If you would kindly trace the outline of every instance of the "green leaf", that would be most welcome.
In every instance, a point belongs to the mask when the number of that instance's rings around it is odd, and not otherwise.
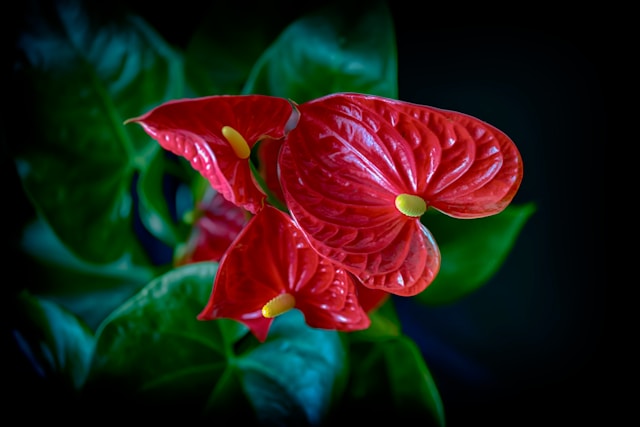
[[[192,264],[174,269],[152,281],[138,293],[114,311],[101,325],[97,333],[96,351],[88,381],[84,391],[85,407],[92,411],[103,412],[108,409],[116,420],[123,416],[135,419],[158,420],[184,412],[184,420],[200,418],[209,395],[226,397],[223,401],[230,405],[220,407],[227,414],[237,408],[226,392],[235,389],[239,381],[226,374],[228,361],[233,358],[233,344],[248,332],[240,323],[225,319],[206,322],[197,320],[196,316],[206,304],[217,269],[217,263],[208,262]]]
[[[20,244],[20,248],[30,259],[29,267],[23,276],[26,289],[35,294],[46,298],[59,304],[79,317],[94,331],[101,321],[112,311],[151,280],[159,271],[146,266],[135,265],[128,254],[109,264],[93,264],[77,257],[64,246],[48,225],[42,219],[38,219],[27,226],[24,230]]]
[[[256,61],[285,26],[288,22],[289,16],[286,2],[272,1],[268,2],[256,2],[245,7],[238,7],[234,2],[214,2],[203,15],[185,50],[185,64],[189,86],[195,96],[205,96],[217,94],[238,94],[242,89]],[[299,8],[292,8],[290,13]]]
[[[439,426],[443,427],[445,423],[444,407],[436,385],[416,344],[406,336],[401,335],[370,341],[358,339],[351,341],[350,351],[352,360],[349,386],[341,402],[341,406],[334,416],[336,420],[349,416],[358,417],[361,422],[366,423],[382,419],[390,419],[400,424],[408,423],[412,425]]]
[[[174,219],[169,210],[167,201],[167,197],[164,191],[164,181],[166,169],[165,162],[167,162],[166,153],[158,144],[147,162],[146,166],[141,172],[137,182],[137,186],[139,197],[139,216],[146,229],[154,236],[170,247],[174,247],[185,239],[188,231],[184,222],[180,225],[178,221]]]
[[[401,325],[392,299],[388,299],[382,306],[369,314],[372,324],[367,330],[341,334],[349,348],[350,362],[349,381],[337,407],[330,416],[328,426],[333,421],[337,423],[346,418],[356,418],[363,423],[376,423],[381,419],[391,419],[400,424],[404,423],[431,426],[445,426],[444,408],[437,387],[416,344],[401,331]]]
[[[110,263],[130,252],[137,259],[144,259],[132,226],[133,198],[131,191],[134,172],[145,168],[148,151],[155,149],[155,143],[136,127],[124,127],[125,119],[138,115],[163,101],[180,96],[183,90],[182,61],[147,24],[138,18],[125,13],[114,5],[76,1],[56,2],[31,2],[40,8],[30,12],[29,25],[22,29],[17,42],[20,58],[15,64],[14,97],[11,101],[17,120],[9,124],[8,140],[24,186],[31,200],[62,240],[77,256],[96,263]]]
[[[81,389],[84,384],[89,368],[95,340],[92,331],[77,317],[54,302],[34,296],[23,290],[16,298],[15,305],[17,316],[12,318],[12,333],[18,347],[30,362],[33,370],[42,378],[48,379],[59,385],[60,392],[68,392]]]
[[[445,420],[443,404],[434,380],[426,365],[419,349],[413,341],[405,336],[401,336],[389,342],[378,344],[383,350],[383,357],[389,377],[389,384],[393,402],[399,413],[406,415],[411,419],[435,420],[438,426],[445,426]],[[424,412],[420,408],[425,409],[423,418],[419,415]]]
[[[231,320],[200,321],[195,318],[208,301],[217,263],[204,262],[177,268],[153,280],[139,293],[113,312],[98,329],[96,352],[86,390],[86,406],[100,412],[108,404],[146,419],[152,407],[154,419],[183,412],[185,417],[214,420],[233,419],[235,423],[278,420],[316,422],[325,414],[343,382],[344,350],[342,342],[335,331],[316,330],[308,327],[299,313],[295,310],[275,319],[268,340],[261,344],[238,322]]]
[[[374,311],[368,313],[369,317],[371,321],[371,325],[366,329],[349,333],[350,340],[363,340],[368,341],[385,340],[389,338],[401,335],[402,326],[396,312],[392,299],[390,298]]]
[[[474,291],[487,282],[499,269],[509,254],[521,230],[536,209],[535,204],[529,203],[519,206],[511,205],[498,215],[479,219],[467,220],[454,219],[435,211],[430,211],[422,217],[422,222],[432,233],[441,250],[442,262],[440,271],[432,284],[415,297],[418,301],[431,305],[439,305],[453,302]]]
[[[376,0],[367,4],[365,9],[360,2],[346,0],[333,3],[292,23],[264,53],[257,62],[242,93],[257,93],[289,98],[300,103],[335,92],[358,92],[396,98],[398,94],[397,83],[397,53],[394,28],[390,13],[385,2]]]
[[[196,319],[197,314],[201,311],[209,296],[217,267],[217,263],[198,263],[175,269],[153,280],[138,293],[115,310],[100,326],[97,332],[97,344],[90,377],[91,384],[112,383],[124,393],[152,392],[156,390],[170,394],[190,394],[220,375],[224,369],[229,350],[226,344],[224,322],[203,322]]]
[[[258,420],[273,425],[318,425],[323,422],[335,399],[342,391],[345,379],[346,354],[338,332],[309,328],[304,322],[303,315],[297,310],[293,310],[275,319],[266,342],[239,357],[236,365],[243,373],[243,385],[258,414]]]

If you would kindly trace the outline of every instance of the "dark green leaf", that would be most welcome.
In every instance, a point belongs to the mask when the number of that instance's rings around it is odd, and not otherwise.
[[[146,23],[107,3],[35,1],[38,10],[29,11],[29,22],[20,34],[17,44],[21,56],[15,65],[14,98],[12,102],[16,120],[9,125],[8,140],[25,188],[31,199],[65,244],[79,257],[99,264],[117,260],[126,253],[132,253],[138,258],[142,257],[133,232],[132,218],[133,198],[131,193],[134,170],[145,168],[149,150],[155,149],[155,144],[140,128],[123,126],[124,119],[139,115],[162,101],[180,96],[183,88],[182,61]]]
[[[444,408],[436,385],[415,343],[403,334],[385,339],[368,340],[351,340],[351,369],[349,386],[341,401],[341,406],[334,416],[338,420],[348,416],[357,417],[363,424],[382,419],[388,419],[400,424],[408,423],[412,425],[435,426],[445,426]]]
[[[372,94],[393,98],[397,98],[397,54],[394,27],[386,3],[382,1],[372,1],[364,9],[361,3],[348,0],[337,2],[299,19],[286,28],[274,43],[263,54],[252,71],[242,93],[258,93],[289,98],[300,103],[335,92],[356,92]]]
[[[295,309],[275,319],[266,342],[239,357],[236,365],[243,373],[243,382],[245,390],[256,409],[260,421],[274,425],[317,425],[321,423],[344,386],[346,357],[342,342],[337,332],[314,329],[307,326],[301,313]]]
[[[274,0],[269,2],[257,2],[240,8],[235,2],[214,2],[203,16],[185,50],[185,63],[189,86],[195,96],[203,96],[219,94],[238,94],[242,89],[256,61],[269,45],[289,22],[291,13],[298,11],[301,7],[287,8],[287,2]]]
[[[164,188],[166,153],[157,145],[145,168],[141,172],[137,183],[137,187],[139,196],[139,212],[140,218],[146,229],[154,236],[170,247],[174,247],[185,239],[186,235],[185,228],[180,226],[176,219],[170,213]]]
[[[368,341],[383,340],[400,335],[402,327],[395,311],[392,299],[390,298],[381,306],[372,312],[368,313],[371,321],[370,327],[364,330],[353,332],[348,334],[351,340],[363,340]]]
[[[80,389],[84,384],[89,369],[95,341],[92,331],[79,319],[74,315],[55,303],[32,295],[24,291],[17,298],[15,302],[18,315],[12,319],[12,330],[17,346],[30,362],[34,371],[41,377],[57,383],[61,392]]]
[[[380,307],[369,315],[372,322],[369,329],[341,335],[349,345],[350,363],[350,373],[348,386],[340,401],[339,405],[331,415],[331,420],[338,422],[346,418],[357,418],[363,423],[375,423],[382,419],[391,419],[400,424],[406,423],[430,426],[444,426],[444,412],[442,402],[435,383],[416,344],[402,332],[393,299],[389,299]]]
[[[204,322],[196,318],[208,299],[217,267],[217,263],[198,263],[175,269],[153,280],[137,294],[113,312],[98,329],[96,351],[85,393],[87,406],[103,412],[110,404],[119,407],[117,415],[146,416],[161,420],[164,415],[175,415],[177,411],[189,411],[184,416],[196,418],[202,411],[209,394],[218,394],[216,382],[224,376],[228,360],[233,357],[232,344],[247,332],[243,326],[231,320]],[[145,413],[151,408],[157,412],[150,414]]]
[[[124,255],[120,259],[108,264],[91,264],[77,257],[67,249],[44,221],[38,220],[27,226],[24,231],[21,242],[21,250],[33,260],[23,274],[25,288],[36,294],[56,302],[82,319],[93,330],[113,310],[151,280],[158,272],[147,266],[134,265],[129,256]]]
[[[178,411],[192,411],[186,416],[216,419],[235,417],[236,422],[294,420],[315,423],[322,418],[344,381],[344,349],[337,333],[309,328],[296,310],[275,319],[267,341],[261,344],[247,333],[247,328],[233,320],[199,321],[196,317],[208,300],[217,264],[205,262],[177,268],[150,282],[143,290],[112,313],[99,328],[96,352],[87,389],[88,405],[100,411],[106,392],[110,403],[133,411],[141,416],[152,405],[158,417]]]
[[[437,426],[445,426],[444,408],[437,387],[416,344],[406,336],[400,336],[392,341],[379,344],[383,349],[383,357],[386,363],[386,368],[389,376],[390,390],[393,400],[394,407],[398,408],[398,412],[407,415],[412,413],[411,419],[422,419],[426,422],[435,420]],[[420,417],[421,412],[424,416]]]
[[[535,210],[533,202],[518,206],[510,205],[500,214],[480,219],[468,220],[454,219],[434,211],[429,211],[421,220],[433,234],[441,250],[442,262],[440,272],[432,284],[424,291],[416,296],[417,300],[432,305],[450,303],[474,291],[487,282],[501,266],[511,250],[521,230]]]
[[[191,376],[196,371],[222,370],[227,356],[222,322],[199,322],[196,317],[208,299],[217,267],[217,263],[198,263],[175,269],[153,280],[138,293],[115,310],[100,326],[97,333],[98,338],[96,355],[93,362],[92,375],[93,380],[100,378],[118,379],[135,391],[160,387],[163,381]]]

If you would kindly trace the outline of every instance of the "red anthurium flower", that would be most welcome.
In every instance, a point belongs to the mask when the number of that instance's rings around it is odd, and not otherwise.
[[[234,96],[228,95],[169,101],[141,116],[127,121],[139,123],[150,136],[156,140],[164,148],[189,160],[192,166],[204,176],[218,192],[231,202],[255,214],[262,206],[266,196],[255,181],[250,166],[251,148],[262,139],[271,138],[278,139],[283,137],[288,129],[295,123],[297,116],[290,102],[282,98],[257,95]]]
[[[219,318],[230,318],[244,323],[261,342],[265,340],[274,317],[294,308],[302,312],[308,325],[317,328],[350,331],[365,329],[369,326],[370,320],[358,302],[355,289],[355,282],[350,274],[319,255],[309,245],[304,235],[287,214],[269,205],[253,216],[221,260],[209,302],[198,317],[201,321]]]
[[[188,240],[176,256],[175,265],[181,265],[203,261],[219,261],[228,248],[249,220],[247,211],[233,204],[212,188],[209,188],[204,197],[199,203],[196,212],[197,217],[195,221]]]
[[[306,234],[314,248],[358,276],[367,287],[405,296],[415,295],[425,289],[435,277],[440,267],[440,255],[435,240],[419,219],[429,206],[457,218],[477,218],[499,213],[510,203],[520,184],[523,172],[520,154],[511,139],[494,127],[468,115],[375,96],[345,93],[328,96],[299,105],[300,121],[284,142],[279,156],[279,173],[286,203],[293,218]]]

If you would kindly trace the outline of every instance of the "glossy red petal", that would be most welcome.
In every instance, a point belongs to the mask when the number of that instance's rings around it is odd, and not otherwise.
[[[427,204],[452,216],[466,218],[481,217],[497,213],[509,203],[515,194],[522,178],[521,160],[515,145],[505,134],[477,119],[454,112],[368,95],[346,93],[331,95],[300,105],[301,120],[282,146],[279,159],[280,177],[287,206],[298,224],[309,236],[310,241],[319,252],[342,264],[361,279],[366,286],[402,295],[413,295],[430,284],[440,267],[440,256],[436,245],[429,233],[424,231],[417,218],[410,218],[399,212],[395,205],[395,197],[403,193],[420,196]]]
[[[437,177],[432,181],[425,197],[433,207],[451,216],[461,218],[475,218],[484,217],[498,213],[505,209],[513,199],[519,188],[523,177],[523,167],[521,155],[515,144],[506,134],[492,126],[477,119],[457,112],[446,111],[442,113],[450,119],[452,128],[464,128],[475,146],[475,156],[473,164],[459,179],[449,182],[438,182]]]
[[[327,267],[334,272],[334,277],[329,287],[314,288],[313,286],[305,287],[296,299],[298,301],[297,308],[304,313],[306,323],[310,326],[317,328],[344,331],[354,331],[369,328],[370,320],[358,299],[355,282],[344,269],[336,268],[325,259],[319,269]]]
[[[359,106],[361,111],[370,111],[361,117],[367,121],[381,120],[392,125],[402,138],[412,146],[416,171],[416,185],[418,192],[430,205],[448,215],[460,218],[479,218],[499,213],[510,203],[520,186],[523,175],[522,159],[514,142],[503,132],[491,125],[474,117],[462,113],[367,95],[354,94],[334,95],[338,99],[344,98],[347,105],[353,104]],[[386,132],[385,127],[376,130],[377,135]],[[391,132],[388,137],[394,137]]]
[[[265,341],[272,319],[263,317],[261,311],[265,304],[277,295],[288,293],[294,296],[297,308],[304,314],[306,322],[313,327],[346,331],[367,328],[370,322],[364,311],[358,304],[355,292],[355,284],[347,273],[316,253],[309,245],[303,234],[288,215],[268,205],[250,220],[221,261],[210,300],[198,317],[203,320],[219,318],[232,318],[246,324],[260,341]]]
[[[425,260],[408,260],[410,247],[416,246],[414,239],[420,240],[419,221],[401,214],[394,205],[397,194],[417,192],[415,162],[411,146],[386,122],[375,123],[366,110],[354,105],[352,110],[345,110],[344,100],[339,98],[325,98],[320,102],[300,105],[301,118],[297,128],[290,133],[282,148],[279,160],[280,176],[288,208],[299,225],[303,229],[318,252],[334,260],[366,282],[371,282],[370,276],[376,275],[378,286],[385,291],[405,295],[419,290],[412,284],[393,277],[393,281],[384,279],[387,274],[395,274],[402,268],[402,277],[418,279],[424,271]],[[376,133],[385,125],[388,131]]]
[[[246,211],[230,202],[212,188],[209,188],[203,199],[198,205],[196,211],[198,217],[193,226],[188,240],[175,261],[176,265],[181,265],[203,261],[219,261],[234,240],[249,220]]]
[[[364,270],[373,263],[379,264],[378,260],[366,260],[366,253],[376,253],[391,245],[402,233],[407,220],[395,208],[392,199],[386,201],[386,205],[380,205],[380,198],[373,198],[370,204],[355,204],[356,200],[349,202],[334,200],[334,197],[341,197],[348,189],[339,195],[325,192],[319,186],[317,191],[313,184],[309,184],[300,178],[288,144],[284,144],[279,161],[281,182],[283,187],[288,208],[302,229],[308,234],[309,238],[326,247],[321,250],[322,254],[340,261],[345,261],[341,256],[331,253],[333,248],[340,252],[356,254],[357,260],[346,261],[352,268]],[[397,256],[392,254],[388,259],[391,264],[387,269],[397,268]],[[363,196],[358,192],[354,192],[354,198]],[[312,183],[319,183],[316,178]]]
[[[231,202],[254,213],[262,207],[265,196],[253,179],[248,160],[239,158],[228,141],[222,134],[222,127],[230,126],[241,134],[251,149],[258,141],[267,138],[281,139],[285,134],[294,110],[289,101],[281,98],[258,95],[230,96],[225,95],[169,101],[153,109],[142,116],[126,121],[139,123],[150,136],[156,140],[164,148],[189,160],[192,166],[206,178],[216,190]]]
[[[439,272],[441,263],[441,257],[439,249],[429,230],[423,225],[419,223],[419,231],[412,234],[408,251],[403,263],[399,268],[389,273],[372,275],[364,274],[359,275],[363,286],[376,290],[381,290],[401,296],[413,296],[423,291],[427,286],[431,284]]]

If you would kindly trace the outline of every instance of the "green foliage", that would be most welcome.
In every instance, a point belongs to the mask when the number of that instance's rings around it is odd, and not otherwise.
[[[509,254],[522,228],[535,211],[535,204],[530,203],[522,205],[510,205],[500,214],[485,218],[461,221],[432,210],[422,217],[421,221],[433,234],[440,248],[442,259],[440,272],[432,284],[424,291],[416,296],[417,300],[432,305],[437,305],[451,303],[467,295],[486,283],[498,270]]]
[[[392,417],[398,423],[416,423],[419,419],[420,425],[441,427],[446,424],[443,404],[435,382],[416,344],[401,332],[398,319],[392,304],[388,302],[371,314],[372,325],[366,330],[349,334],[350,352],[352,361],[348,387],[337,411],[339,417],[347,413],[358,413],[362,422],[374,422]]]
[[[196,315],[207,302],[218,264],[206,262],[177,268],[154,280],[116,310],[98,329],[96,350],[88,390],[116,390],[127,395],[115,402],[135,402],[135,408],[152,404],[165,414],[188,408],[202,417],[214,419],[235,417],[236,421],[251,422],[254,415],[260,420],[318,424],[326,413],[343,375],[345,352],[337,332],[308,329],[299,311],[295,311],[277,318],[267,341],[260,346],[253,336],[248,336],[246,328],[233,320],[198,321]],[[248,402],[253,410],[237,415],[237,402]]]
[[[188,85],[196,95],[240,94],[257,60],[290,21],[296,18],[295,14],[299,8],[287,8],[287,2],[275,0],[270,2],[256,2],[251,5],[251,13],[246,13],[246,9],[231,2],[212,2],[188,41],[184,54]]]
[[[16,116],[25,119],[9,124],[10,149],[14,156],[24,187],[37,209],[72,252],[82,258],[95,263],[108,263],[130,253],[136,262],[145,262],[145,256],[136,237],[132,232],[134,214],[134,195],[131,191],[135,174],[146,167],[158,148],[139,128],[122,126],[124,121],[166,100],[182,96],[184,84],[181,55],[173,50],[140,18],[102,8],[85,10],[83,2],[55,2],[52,9],[45,9],[46,1],[42,5],[42,10],[33,11],[34,18],[19,36],[18,47],[22,53],[22,59],[16,67],[15,84],[21,88],[20,98],[13,100]]]
[[[256,63],[243,89],[243,93],[260,93],[289,98],[299,103],[337,92],[358,92],[396,98],[398,93],[397,84],[397,58],[394,27],[385,2],[376,0],[363,9],[359,3],[351,1],[336,3],[301,18],[286,28],[272,45],[266,50]]]
[[[94,330],[104,318],[127,298],[137,291],[159,272],[150,266],[137,266],[132,263],[130,257],[125,256],[111,263],[98,264],[90,263],[74,255],[60,240],[45,221],[39,220],[30,224],[24,229],[21,248],[30,261],[30,269],[24,275],[26,289],[35,294],[41,295],[71,311]]]
[[[33,369],[43,378],[47,378],[59,385],[61,392],[70,392],[80,390],[83,386],[88,373],[94,346],[94,338],[93,333],[88,326],[72,313],[53,302],[23,291],[15,299],[14,304],[18,315],[12,319],[14,327],[14,336],[18,345],[32,365]]]

